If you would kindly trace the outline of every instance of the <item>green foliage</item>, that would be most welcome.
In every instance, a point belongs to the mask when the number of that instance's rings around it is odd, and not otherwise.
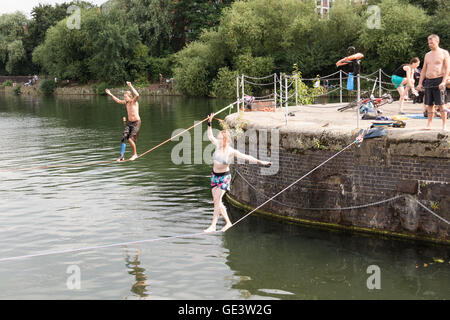
[[[439,210],[439,203],[434,201],[432,201],[430,202],[430,206],[433,210],[437,210],[435,211]]]
[[[228,67],[224,67],[219,69],[216,79],[214,79],[212,87],[212,95],[216,97],[231,98],[236,96],[236,78],[239,74],[235,71],[231,71]]]
[[[296,103],[295,91],[297,86],[297,101],[299,105],[311,104],[315,101],[315,96],[322,94],[324,91],[323,87],[314,88],[316,87],[310,87],[301,80],[302,74],[298,68],[297,64],[294,64],[293,69],[292,77],[288,81],[288,86],[290,86],[288,93],[290,103]]]
[[[176,67],[174,70],[176,80],[176,89],[186,95],[191,96],[206,96],[209,92],[208,84],[210,80],[210,75],[205,67],[205,61],[198,57],[196,58],[192,58],[189,63],[185,63],[181,62],[184,67]]]
[[[328,149],[327,146],[323,145],[321,141],[318,139],[314,137],[312,141],[313,144],[313,148],[319,150],[326,150]]]
[[[200,37],[199,41],[191,42],[186,48],[175,55],[174,76],[176,80],[176,89],[182,93],[191,96],[207,96],[211,90],[211,85],[219,68],[224,65],[224,62],[226,50],[224,50],[220,36],[217,32],[211,31],[207,31]]]
[[[224,0],[220,1],[200,0],[110,0],[103,4],[100,11],[91,2],[75,1],[52,5],[40,4],[32,9],[31,19],[20,13],[0,15],[0,74],[23,74],[42,73],[87,84],[91,80],[121,85],[125,81],[134,81],[136,85],[147,86],[150,80],[157,82],[161,73],[164,78],[175,77],[177,89],[187,95],[210,95],[224,97],[235,97],[235,75],[243,73],[255,77],[265,76],[274,72],[289,72],[295,63],[306,79],[336,71],[336,61],[347,55],[346,48],[351,45],[364,54],[363,73],[370,73],[380,68],[391,71],[414,56],[422,58],[428,49],[426,38],[431,32],[440,35],[442,47],[446,48],[450,42],[450,25],[448,0],[370,0],[368,4],[377,4],[381,10],[381,29],[371,29],[365,24],[368,18],[367,7],[348,0],[334,0],[328,16],[322,17],[315,10],[316,2],[312,0],[250,0],[242,1]],[[66,25],[69,6],[74,4],[82,8],[81,30],[69,30]],[[321,94],[320,89],[308,88],[305,83],[298,82],[301,103],[309,103],[313,95]],[[261,88],[246,84],[246,93],[256,95],[263,93]],[[295,77],[289,81],[300,81]]]
[[[364,64],[366,69],[373,70],[380,68],[387,70],[395,70],[400,64],[408,62],[414,56],[423,56],[425,52],[422,51],[427,42],[426,39],[429,31],[430,17],[426,15],[424,10],[409,4],[402,3],[397,0],[382,0],[379,4],[381,16],[381,29],[370,29],[365,26],[361,30],[359,39],[359,43],[365,53]]]
[[[282,0],[253,0],[234,2],[230,8],[224,9],[218,30],[210,30],[202,34],[196,43],[200,42],[202,47],[208,54],[193,55],[196,45],[192,43],[176,55],[177,68],[175,74],[176,80],[182,73],[185,79],[188,71],[197,72],[197,68],[189,65],[194,63],[199,69],[203,68],[207,71],[203,78],[205,82],[197,91],[192,85],[188,91],[183,86],[191,83],[183,81],[178,83],[180,91],[201,96],[203,92],[209,92],[210,82],[224,79],[226,74],[223,68],[256,77],[261,77],[280,70],[288,71],[295,62],[307,77],[322,72],[336,72],[335,62],[341,58],[345,49],[356,41],[358,36],[356,31],[362,28],[363,19],[360,14],[361,8],[351,6],[345,1],[337,1],[334,6],[329,20],[320,18],[315,11],[314,1]],[[259,94],[257,87],[250,85],[245,87],[248,94]],[[219,70],[223,70],[220,79],[217,74]],[[201,61],[196,61],[194,57],[201,57]],[[213,94],[217,91],[214,87]]]
[[[54,80],[48,79],[44,79],[39,82],[39,88],[45,96],[46,95],[51,95],[53,94],[55,89],[56,89],[56,82],[55,84]]]
[[[171,0],[121,0],[116,3],[119,8],[123,8],[128,21],[138,26],[139,32],[142,38],[142,42],[147,46],[153,56],[159,56],[165,52],[169,47],[170,40],[172,29]]]
[[[19,85],[16,85],[18,86],[14,87],[13,91],[15,95],[20,95],[21,93],[21,87],[23,86]]]
[[[102,83],[98,84],[97,89],[97,94],[102,95],[106,95],[106,94],[105,90],[109,88],[110,86],[105,82],[100,82]]]
[[[32,63],[32,53],[35,48],[43,42],[45,38],[45,34],[49,27],[56,25],[56,23],[68,16],[67,8],[73,4],[83,8],[93,7],[93,5],[84,1],[73,1],[61,4],[49,5],[40,4],[32,9],[31,14],[31,20],[19,12],[11,14],[5,14],[0,16],[0,73],[7,74],[27,74],[38,73],[38,67]]]
[[[94,10],[90,10],[83,15],[83,22],[81,31],[86,33],[88,39],[86,45],[89,56],[85,58],[88,68],[90,80],[101,80],[108,79],[110,83],[117,84],[124,83],[130,75],[131,69],[136,66],[131,63],[137,61],[146,55],[146,48],[140,42],[139,32],[136,25],[129,25],[119,11],[112,11],[108,14],[99,14]]]
[[[94,9],[82,11],[82,18],[81,28],[69,30],[66,24],[67,18],[61,21],[55,26],[50,28],[47,33],[45,42],[36,48],[33,54],[33,61],[41,66],[48,73],[56,76],[61,79],[70,79],[85,83],[89,80],[107,80],[111,83],[118,84],[127,81],[132,70],[136,71],[137,65],[134,60],[142,58],[142,48],[139,39],[139,33],[136,25],[128,25],[118,11],[111,10],[108,14],[100,13]]]
[[[23,44],[23,40],[25,36],[24,27],[27,23],[27,19],[20,11],[12,14],[4,14],[0,16],[0,72],[5,71],[9,74],[13,74],[20,68],[20,64],[26,57],[25,50]]]
[[[253,77],[264,77],[273,72],[274,66],[274,61],[272,57],[253,57],[250,53],[246,53],[237,56],[234,61],[233,65],[235,70],[237,70],[239,74],[249,75]],[[261,95],[263,90],[268,88],[265,86],[259,86],[247,83],[245,86],[245,92],[250,95]]]
[[[33,42],[33,48],[37,47],[40,44],[45,41],[45,35],[47,30],[68,16],[68,9],[71,5],[75,5],[86,9],[94,7],[92,4],[84,1],[73,1],[60,4],[51,5],[47,4],[39,4],[32,9],[31,13],[32,19],[29,24],[29,29],[30,37]]]
[[[13,81],[11,80],[7,80],[3,82],[2,85],[3,88],[13,86]]]
[[[188,43],[196,40],[200,38],[203,30],[207,30],[211,29],[217,25],[221,18],[222,11],[230,5],[234,0],[222,0],[218,1],[202,0],[179,0],[177,1],[172,1],[171,9],[173,13],[172,26],[173,24],[171,43],[170,47],[174,51],[179,51]]]
[[[164,57],[166,58],[158,57],[148,56],[146,60],[146,67],[147,75],[148,79],[150,79],[155,82],[159,81],[159,74],[162,74],[164,78],[170,78],[172,75],[172,67],[173,61],[172,56]]]
[[[307,7],[305,11],[295,16],[287,27],[282,40],[282,49],[285,53],[276,53],[282,58],[280,62],[283,70],[289,70],[293,64],[297,64],[305,77],[311,78],[319,74],[328,74],[336,71],[335,63],[340,59],[346,55],[346,48],[355,44],[358,38],[358,32],[362,27],[363,23],[363,19],[360,14],[361,8],[352,4],[347,1],[337,0],[330,11],[329,18],[321,18],[311,7]]]
[[[422,8],[430,15],[435,15],[446,8],[448,8],[448,0],[406,0],[406,3],[407,2]]]
[[[450,42],[450,18],[449,20],[450,12],[450,7],[448,4],[447,6],[443,6],[437,11],[435,15],[431,17],[432,23],[428,25],[429,34],[435,34],[439,35],[441,47],[446,48],[444,49],[449,50]],[[426,41],[424,39],[423,43],[424,47],[426,45]],[[427,46],[426,50],[429,49]]]
[[[260,77],[265,76],[272,72],[274,67],[274,63],[273,58],[269,56],[267,57],[254,57],[249,53],[245,53],[237,56],[233,64],[235,68],[239,73],[243,73],[255,77]]]

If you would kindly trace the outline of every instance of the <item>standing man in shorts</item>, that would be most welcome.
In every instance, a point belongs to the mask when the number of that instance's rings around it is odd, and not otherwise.
[[[433,33],[432,35],[428,36],[428,44],[431,50],[425,56],[424,63],[418,86],[418,90],[425,89],[425,105],[427,109],[428,121],[426,129],[430,131],[434,112],[434,105],[438,106],[441,115],[443,131],[446,129],[446,124],[447,116],[444,110],[445,101],[444,100],[447,78],[450,71],[450,61],[449,52],[439,47],[439,37]]]
[[[131,82],[127,82],[127,84],[133,92],[127,90],[124,93],[124,99],[122,100],[119,99],[112,94],[108,88],[104,91],[113,98],[113,100],[120,104],[125,104],[126,106],[128,118],[123,134],[121,142],[120,156],[116,161],[123,161],[125,152],[126,145],[126,141],[128,140],[132,149],[133,153],[132,157],[129,160],[133,161],[138,157],[136,149],[136,145],[138,138],[140,128],[141,124],[141,120],[139,114],[139,104],[138,102],[139,94],[132,85]]]

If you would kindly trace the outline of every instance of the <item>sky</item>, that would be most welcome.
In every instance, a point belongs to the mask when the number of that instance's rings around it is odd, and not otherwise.
[[[53,5],[59,3],[70,2],[70,0],[18,0],[14,1],[8,0],[0,0],[0,15],[6,13],[12,13],[18,11],[23,12],[26,16],[31,17],[31,12],[32,8],[36,6],[40,3],[45,4],[49,4]],[[87,0],[96,5],[100,5],[107,1],[105,0]]]

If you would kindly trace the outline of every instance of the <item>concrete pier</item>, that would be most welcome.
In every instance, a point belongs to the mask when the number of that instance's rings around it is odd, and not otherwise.
[[[306,224],[436,242],[450,244],[450,226],[425,209],[420,204],[450,222],[450,142],[449,131],[442,130],[442,120],[434,117],[431,130],[424,130],[428,119],[407,119],[405,128],[386,128],[387,136],[365,140],[360,148],[353,146],[261,208],[260,213]],[[279,147],[275,150],[271,146],[270,138],[261,139],[258,133],[257,143],[246,141],[244,151],[262,158],[279,161],[277,171],[272,174],[261,174],[260,167],[246,163],[236,163],[232,166],[233,176],[231,191],[227,197],[233,205],[248,209],[256,208],[269,198],[352,142],[357,134],[356,109],[338,113],[337,109],[341,104],[318,105],[289,107],[290,115],[286,125],[285,112],[242,112],[229,115],[225,120],[230,128],[239,128],[243,137],[251,131],[265,131],[276,130]],[[408,114],[423,114],[423,106],[406,101],[403,111]],[[395,102],[382,107],[383,115],[391,118],[397,115],[399,105]],[[368,128],[374,120],[360,120],[360,128]],[[269,154],[257,154],[263,143]]]

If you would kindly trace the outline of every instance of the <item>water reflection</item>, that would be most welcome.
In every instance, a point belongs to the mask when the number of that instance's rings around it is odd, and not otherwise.
[[[372,236],[356,235],[295,225],[250,215],[247,219],[223,235],[223,246],[229,250],[227,265],[232,269],[239,280],[234,284],[233,288],[250,294],[285,299],[449,299],[448,287],[450,283],[450,251],[448,247],[424,245],[416,242],[377,238]],[[381,271],[381,290],[369,290],[366,284],[370,274],[366,269],[371,265],[378,265]],[[228,205],[234,221],[243,214]]]
[[[63,263],[65,256],[57,255],[2,264],[0,268],[0,298],[17,299],[58,299],[62,298],[101,299],[135,298],[216,299],[292,299],[381,298],[385,299],[418,298],[447,299],[450,280],[449,248],[435,247],[430,245],[351,235],[339,232],[300,227],[252,215],[225,234],[149,244],[141,248],[152,248],[152,255],[132,251],[125,256],[118,248],[77,254],[84,271],[82,291],[68,291],[64,281],[50,267]],[[203,164],[176,165],[169,160],[173,144],[169,143],[137,161],[125,164],[2,173],[0,187],[0,226],[0,244],[0,258],[55,249],[72,249],[78,243],[80,247],[185,234],[200,231],[210,223],[212,206],[211,192],[208,184],[211,167]],[[0,95],[0,120],[4,141],[14,141],[14,146],[6,144],[1,157],[1,166],[10,168],[116,159],[123,127],[122,120],[125,110],[105,97],[4,97]],[[175,129],[189,127],[212,111],[222,109],[229,101],[198,99],[142,97],[140,114],[143,122],[137,152],[147,150],[170,137]],[[369,291],[366,287],[367,267],[373,264],[381,267],[381,291]],[[244,213],[229,207],[230,216],[236,221]]]
[[[150,284],[145,273],[145,268],[140,267],[141,263],[140,258],[140,250],[136,249],[134,255],[129,254],[129,250],[126,250],[126,255],[125,260],[127,269],[129,274],[134,276],[134,282],[130,290],[133,293],[142,298],[145,298],[149,296],[147,292],[147,288]]]

